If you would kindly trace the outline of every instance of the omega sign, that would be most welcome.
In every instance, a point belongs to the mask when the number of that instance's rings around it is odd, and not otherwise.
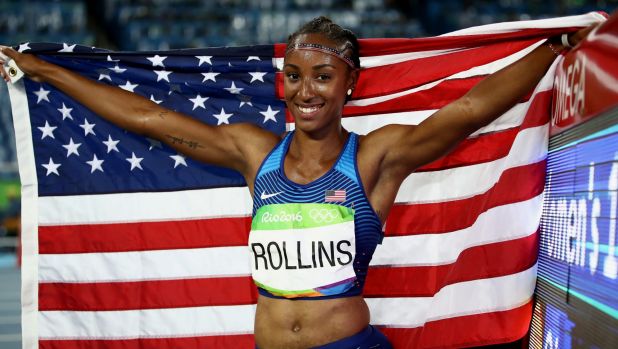
[[[569,123],[577,116],[583,116],[585,113],[585,85],[586,57],[583,55],[578,55],[574,61],[565,68],[565,74],[556,74],[554,85],[556,93],[555,98],[554,109],[552,115],[552,125],[564,125]]]

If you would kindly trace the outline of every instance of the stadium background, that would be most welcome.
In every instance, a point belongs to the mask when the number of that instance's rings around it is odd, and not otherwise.
[[[343,1],[327,0],[312,1],[304,0],[179,0],[163,1],[159,0],[49,1],[25,1],[3,0],[0,4],[0,43],[13,45],[23,42],[67,42],[125,51],[161,50],[193,47],[249,45],[282,42],[302,23],[318,15],[327,15],[340,24],[353,30],[362,38],[385,37],[420,37],[436,35],[467,27],[496,22],[533,19],[579,14],[595,10],[611,13],[618,6],[618,0],[596,1],[572,0],[549,1],[529,0],[506,0],[492,1],[474,0],[458,1],[454,0],[432,1],[347,0]],[[19,278],[15,255],[16,237],[19,226],[19,182],[9,100],[5,84],[0,85],[0,347],[8,349],[20,347],[19,302]]]

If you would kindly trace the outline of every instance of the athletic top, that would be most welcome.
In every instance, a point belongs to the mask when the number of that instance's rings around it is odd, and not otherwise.
[[[362,293],[369,263],[377,245],[382,242],[383,235],[379,218],[369,203],[361,181],[357,166],[358,135],[351,132],[341,153],[331,169],[319,178],[305,185],[298,184],[287,178],[284,172],[284,160],[294,133],[290,131],[264,160],[256,176],[253,197],[252,229],[249,238],[249,246],[253,279],[258,287],[259,294],[273,298],[322,299],[356,296]]]

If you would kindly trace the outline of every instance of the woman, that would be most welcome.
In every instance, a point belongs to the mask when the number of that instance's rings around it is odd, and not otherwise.
[[[483,80],[464,96],[441,109],[417,126],[389,125],[360,137],[343,129],[341,123],[342,108],[357,84],[360,65],[358,43],[353,33],[340,27],[323,17],[310,21],[289,37],[283,68],[286,105],[295,119],[295,129],[281,138],[250,124],[210,126],[116,87],[101,84],[27,54],[21,54],[9,48],[2,49],[31,79],[52,84],[101,116],[130,131],[163,141],[176,150],[201,161],[237,170],[244,176],[254,199],[254,215],[249,242],[253,275],[259,290],[259,295],[255,322],[255,338],[258,348],[391,348],[390,344],[381,333],[369,325],[369,310],[361,294],[369,262],[377,244],[382,240],[381,229],[403,180],[415,169],[443,155],[473,132],[492,121],[516,103],[540,80],[563,46],[553,42],[542,45],[520,60]],[[591,28],[587,28],[567,37],[570,44],[575,45],[585,37]],[[188,142],[174,142],[180,138]]]

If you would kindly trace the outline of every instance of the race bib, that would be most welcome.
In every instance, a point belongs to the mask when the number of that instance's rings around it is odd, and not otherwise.
[[[353,286],[356,277],[353,267],[355,252],[354,210],[346,207],[333,204],[317,204],[295,203],[266,205],[258,209],[253,219],[249,240],[249,246],[251,257],[252,276],[257,285],[275,295],[288,298],[301,297],[317,297],[343,293]]]

